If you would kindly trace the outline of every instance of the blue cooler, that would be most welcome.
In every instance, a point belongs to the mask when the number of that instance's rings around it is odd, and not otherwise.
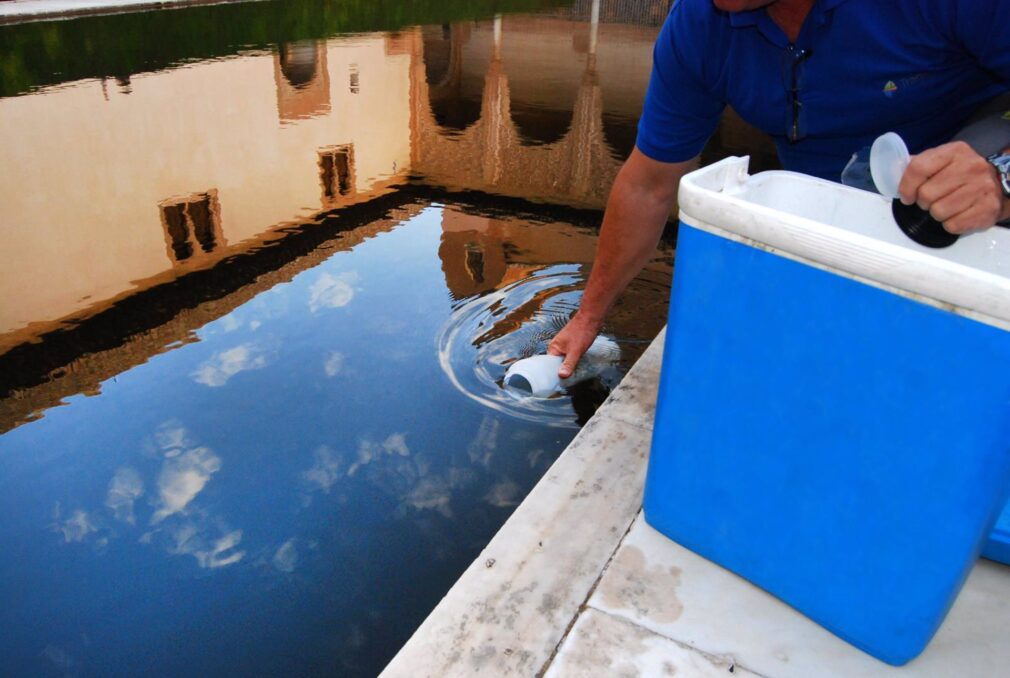
[[[1010,564],[1010,505],[1007,505],[997,520],[996,525],[989,537],[988,541],[983,549],[982,555],[987,558],[1005,564]]]
[[[681,224],[657,412],[644,499],[645,518],[655,529],[772,593],[855,646],[886,662],[900,665],[919,655],[939,627],[990,534],[1010,490],[1010,231],[998,228],[962,238],[950,248],[932,251],[908,240],[892,221],[889,202],[881,196],[790,172],[747,173],[747,158],[729,158],[684,177],[680,190]]]

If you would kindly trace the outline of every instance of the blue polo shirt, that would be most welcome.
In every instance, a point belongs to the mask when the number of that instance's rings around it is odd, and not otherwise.
[[[662,162],[679,162],[695,157],[715,130],[725,104],[735,109],[745,120],[772,136],[785,168],[837,181],[852,154],[886,131],[898,132],[914,154],[948,141],[983,102],[1010,89],[1010,0],[817,0],[793,45],[763,9],[737,13],[721,12],[708,0],[676,0],[655,44],[653,69],[635,143],[643,154]]]

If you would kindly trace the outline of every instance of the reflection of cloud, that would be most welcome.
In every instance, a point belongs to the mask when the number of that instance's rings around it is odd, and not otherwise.
[[[223,386],[236,374],[245,371],[264,368],[268,362],[262,350],[251,344],[247,343],[214,354],[211,358],[201,364],[191,375],[196,382],[213,387]]]
[[[489,466],[492,455],[497,447],[500,422],[498,418],[489,414],[485,414],[482,420],[477,434],[470,444],[467,449],[469,459],[474,464],[480,464],[486,467]]]
[[[176,456],[180,452],[182,448],[191,444],[188,438],[186,429],[176,421],[170,421],[162,423],[154,436],[157,444],[164,452],[166,457]]]
[[[404,498],[404,503],[418,510],[430,509],[435,510],[448,518],[453,517],[450,505],[452,484],[444,478],[438,477],[427,477],[419,480]]]
[[[290,539],[279,547],[272,560],[273,566],[279,571],[288,573],[293,572],[297,564],[298,556],[295,546],[294,539]]]
[[[239,329],[242,325],[242,321],[235,312],[234,312],[223,317],[219,320],[220,326],[224,333],[229,333]]]
[[[164,462],[158,481],[160,506],[151,519],[152,524],[158,523],[165,518],[181,511],[194,499],[205,486],[213,473],[217,472],[221,467],[221,460],[213,451],[206,447],[197,447],[170,458]]]
[[[341,372],[344,366],[345,358],[343,354],[339,352],[331,352],[327,358],[324,365],[324,369],[327,376],[332,378]]]
[[[127,467],[121,467],[116,472],[109,484],[108,492],[105,504],[112,510],[116,519],[131,524],[135,524],[134,503],[143,493],[143,483],[139,474],[135,469]]]
[[[348,475],[352,476],[362,467],[370,463],[384,454],[395,455],[406,457],[410,452],[405,441],[405,434],[395,432],[380,443],[372,441],[367,439],[360,441],[356,460],[348,470]]]
[[[521,490],[517,484],[509,480],[506,480],[493,485],[484,497],[485,501],[495,507],[508,507],[517,505],[519,503]]]
[[[74,669],[76,662],[72,655],[64,649],[54,644],[50,643],[44,649],[41,654],[52,663],[55,668],[64,675],[75,675]]]
[[[328,494],[331,488],[341,476],[344,464],[341,456],[327,446],[323,445],[314,451],[315,465],[303,474],[304,479]]]
[[[89,534],[98,531],[88,513],[81,509],[77,509],[68,520],[63,523],[58,528],[67,543],[74,542],[82,542]]]
[[[351,302],[355,292],[352,286],[359,278],[355,272],[346,272],[335,276],[329,273],[324,273],[310,286],[309,310],[314,313],[324,308],[339,308],[345,306]]]
[[[234,530],[209,543],[198,527],[190,522],[174,528],[171,532],[173,543],[169,548],[169,553],[176,555],[191,555],[195,557],[200,567],[213,569],[230,565],[238,562],[244,558],[246,552],[235,550],[242,538],[242,530]]]

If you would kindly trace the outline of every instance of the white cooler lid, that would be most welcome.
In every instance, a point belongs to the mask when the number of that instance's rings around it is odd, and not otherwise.
[[[963,236],[949,248],[932,249],[917,244],[904,235],[892,218],[890,200],[883,196],[794,172],[772,171],[749,175],[747,157],[730,157],[686,175],[681,182],[679,192],[680,219],[689,225],[867,283],[1010,331],[1010,229],[994,228]]]

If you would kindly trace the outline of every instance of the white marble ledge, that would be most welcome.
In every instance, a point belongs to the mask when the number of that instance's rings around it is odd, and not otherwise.
[[[631,624],[685,646],[771,678],[846,677],[897,677],[1010,676],[1010,568],[981,559],[939,632],[924,653],[904,667],[891,667],[852,647],[769,594],[724,569],[669,540],[648,526],[640,514],[589,602],[589,608],[625,620]]]
[[[653,426],[666,330],[664,327],[614,391],[613,391],[600,409],[609,417],[651,431]]]
[[[94,14],[117,13],[127,11],[137,11],[181,7],[192,5],[219,4],[226,2],[247,1],[251,0],[14,0],[0,1],[0,24],[15,23],[27,21],[55,19]]]

